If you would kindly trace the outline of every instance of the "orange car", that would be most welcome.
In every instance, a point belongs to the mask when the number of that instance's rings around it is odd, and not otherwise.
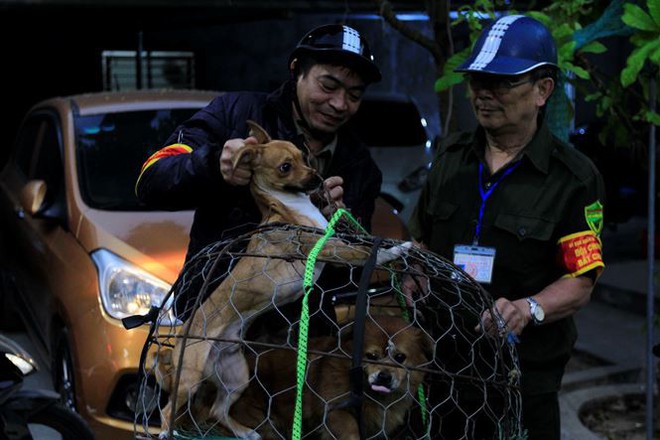
[[[134,187],[142,162],[159,147],[180,122],[208,103],[217,93],[193,91],[144,91],[125,93],[103,93],[51,99],[35,106],[24,120],[9,160],[0,177],[0,227],[4,262],[0,267],[0,304],[13,296],[14,304],[43,357],[51,360],[54,386],[65,402],[86,417],[99,439],[132,438],[137,393],[136,382],[140,354],[147,334],[147,327],[126,331],[119,320],[128,316],[146,313],[152,304],[159,304],[178,275],[184,259],[193,212],[164,212],[145,209],[134,196]],[[377,205],[375,234],[402,239],[406,229],[382,200]],[[3,306],[1,313],[9,316],[14,312]]]

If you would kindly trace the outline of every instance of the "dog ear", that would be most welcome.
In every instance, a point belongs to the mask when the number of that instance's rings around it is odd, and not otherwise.
[[[256,158],[258,153],[258,149],[256,145],[247,144],[243,147],[237,151],[234,155],[232,159],[232,167],[235,171],[239,164],[244,163],[250,163]]]
[[[255,122],[251,120],[246,120],[247,124],[250,129],[249,135],[255,137],[259,144],[265,144],[271,141],[271,138],[265,130],[265,129]]]
[[[352,343],[353,336],[355,324],[356,322],[352,321],[340,328],[338,336],[340,341],[340,345],[344,346],[348,343]]]

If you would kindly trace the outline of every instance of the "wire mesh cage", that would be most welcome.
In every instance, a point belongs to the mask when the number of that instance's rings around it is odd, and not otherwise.
[[[389,239],[380,239],[339,228],[332,238],[317,229],[288,225],[262,226],[250,233],[209,246],[186,264],[154,322],[142,356],[140,393],[135,424],[136,438],[226,438],[275,439],[296,438],[347,439],[376,438],[419,439],[522,439],[519,366],[514,344],[503,334],[487,334],[478,326],[484,309],[495,313],[492,298],[473,279],[450,262],[430,252]]]

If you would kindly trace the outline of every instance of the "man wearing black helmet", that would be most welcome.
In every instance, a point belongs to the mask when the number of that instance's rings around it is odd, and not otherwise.
[[[560,422],[557,392],[577,335],[572,315],[589,301],[593,286],[603,266],[600,237],[604,196],[602,179],[591,162],[577,151],[552,135],[544,120],[544,107],[556,87],[558,70],[555,44],[548,29],[532,18],[515,15],[500,18],[484,30],[468,59],[457,70],[466,74],[472,106],[479,124],[476,132],[449,136],[439,150],[410,223],[410,230],[416,240],[431,250],[454,261],[484,286],[496,300],[493,312],[485,310],[472,330],[476,339],[482,332],[499,332],[517,341],[521,368],[522,424],[530,440],[560,439]],[[484,401],[483,393],[469,398],[459,415],[457,411],[442,421],[442,439],[466,439],[497,438],[497,426],[503,423],[493,420],[491,400]]]
[[[164,147],[149,158],[143,166],[136,188],[137,195],[145,204],[165,210],[195,209],[186,262],[206,246],[226,237],[228,231],[234,234],[245,232],[258,224],[261,217],[248,188],[251,172],[245,167],[232,168],[231,161],[234,151],[257,140],[248,136],[247,119],[257,122],[275,139],[290,140],[303,150],[324,179],[324,188],[331,203],[321,208],[328,216],[336,206],[346,206],[365,228],[370,229],[375,200],[379,193],[382,175],[366,148],[345,125],[358,109],[364,92],[369,84],[380,81],[382,75],[374,62],[366,40],[352,27],[339,25],[326,25],[315,28],[305,35],[292,52],[288,60],[292,77],[273,93],[245,92],[224,93],[176,129],[167,140]]]

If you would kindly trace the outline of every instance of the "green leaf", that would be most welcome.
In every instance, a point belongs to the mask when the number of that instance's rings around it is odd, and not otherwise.
[[[571,71],[575,73],[575,75],[582,79],[586,80],[590,79],[590,75],[588,71],[581,67],[575,65],[569,62],[567,62],[563,65]]]
[[[630,42],[634,45],[639,47],[657,38],[657,35],[652,33],[646,32],[638,32],[630,37]]]
[[[628,132],[622,124],[618,124],[613,127],[614,133],[615,145],[629,145],[630,140]]]
[[[546,14],[543,13],[538,11],[529,11],[524,15],[526,15],[539,21],[547,27],[551,29],[553,21],[551,17]]]
[[[575,49],[577,43],[574,41],[570,41],[560,47],[558,51],[558,56],[560,60],[569,60],[573,58],[573,56]]]
[[[601,98],[604,95],[600,92],[596,92],[585,96],[585,102],[588,102],[595,101]]]
[[[594,41],[584,46],[580,49],[581,52],[588,53],[594,53],[598,54],[606,52],[607,50],[606,46],[601,43],[597,41]]]
[[[660,44],[657,48],[650,53],[649,58],[652,62],[658,65],[660,65]]]
[[[443,68],[443,73],[436,81],[434,85],[434,90],[437,92],[441,92],[448,89],[453,86],[462,82],[464,77],[462,73],[454,72],[454,69],[464,62],[468,58],[470,51],[468,47],[448,58]]]
[[[612,106],[612,102],[613,103],[611,98],[605,95],[601,101],[603,108],[603,110],[607,110],[608,109]]]
[[[656,112],[651,111],[647,111],[645,115],[645,120],[654,125],[659,126],[660,126],[660,115]]]
[[[448,89],[457,84],[460,84],[464,78],[462,74],[456,73],[446,74],[436,80],[434,87],[435,92],[441,92]]]
[[[660,26],[660,3],[656,0],[648,0],[647,3],[651,17],[659,28]]]
[[[571,36],[574,32],[574,31],[569,24],[565,23],[560,26],[555,28],[552,32],[553,37],[557,40],[561,40],[566,37]],[[552,25],[550,25],[550,29],[554,29]]]
[[[447,59],[443,68],[443,76],[450,73],[455,73],[454,70],[456,68],[461,64],[469,57],[470,53],[470,49],[466,48],[454,54]]]
[[[641,47],[634,49],[628,58],[626,66],[622,71],[620,77],[621,84],[626,87],[635,82],[648,56],[660,46],[660,40],[656,40]]]
[[[643,9],[636,5],[627,2],[624,6],[624,13],[622,17],[622,21],[629,26],[646,31],[660,31],[660,27],[656,23]],[[650,0],[652,2],[658,0]]]

